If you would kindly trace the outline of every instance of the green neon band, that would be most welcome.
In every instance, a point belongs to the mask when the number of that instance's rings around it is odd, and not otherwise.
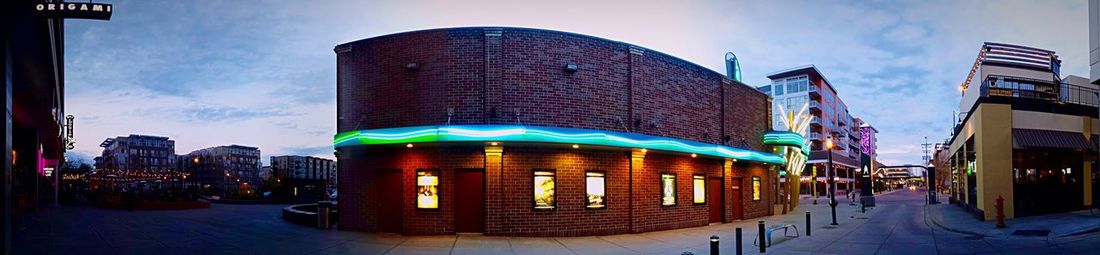
[[[725,146],[678,139],[637,134],[585,129],[531,126],[503,125],[452,125],[448,126],[424,126],[363,130],[350,131],[339,133],[334,138],[334,147],[361,145],[375,145],[432,142],[538,142],[576,144],[649,149],[679,152],[777,164],[784,164],[785,160],[780,155]]]

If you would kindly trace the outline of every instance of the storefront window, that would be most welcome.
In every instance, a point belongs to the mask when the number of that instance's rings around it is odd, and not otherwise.
[[[438,187],[439,179],[437,171],[429,170],[417,171],[417,208],[424,209],[437,209],[439,205]]]
[[[554,209],[556,205],[555,193],[556,183],[556,178],[554,170],[534,170],[533,184],[534,192],[533,191],[534,199],[534,209]]]
[[[586,194],[587,192],[586,205],[587,208],[606,208],[606,203],[605,186],[606,182],[605,177],[605,173],[599,172],[586,172]]]
[[[759,177],[752,177],[752,200],[756,201],[761,200],[762,196],[761,195],[761,178]]]
[[[662,201],[661,204],[664,206],[672,206],[676,205],[676,177],[671,174],[662,174],[661,177]]]
[[[706,204],[705,184],[705,180],[704,176],[699,175],[695,175],[693,178],[693,200],[695,204]]]

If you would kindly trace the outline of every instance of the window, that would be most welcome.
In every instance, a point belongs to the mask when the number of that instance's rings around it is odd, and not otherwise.
[[[661,185],[662,195],[661,206],[672,206],[676,205],[676,177],[671,174],[661,174]]]
[[[601,172],[585,172],[586,186],[586,192],[587,196],[586,201],[586,208],[591,208],[593,209],[606,207],[605,173]]]
[[[417,172],[417,208],[424,209],[438,209],[439,203],[438,189],[439,181],[438,172],[431,170],[423,170]]]
[[[776,96],[783,95],[785,91],[784,88],[784,83],[782,79],[775,81],[774,89],[775,93]]]
[[[555,180],[556,179],[554,170],[543,169],[534,171],[533,183],[534,209],[554,209],[556,205],[555,192],[556,185]]]
[[[762,197],[761,192],[761,178],[759,177],[752,177],[752,200],[755,201],[761,200]]]
[[[693,200],[694,204],[706,204],[706,197],[705,190],[706,192],[705,183],[705,177],[701,175],[694,175],[693,178]]]

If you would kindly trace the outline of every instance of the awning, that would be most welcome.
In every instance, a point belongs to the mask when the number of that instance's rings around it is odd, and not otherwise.
[[[1075,149],[1088,150],[1094,146],[1085,137],[1082,133],[1050,130],[1026,129],[1012,129],[1013,149],[1042,148],[1065,149]]]

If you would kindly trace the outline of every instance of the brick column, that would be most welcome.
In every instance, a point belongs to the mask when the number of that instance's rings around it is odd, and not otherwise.
[[[733,206],[741,206],[733,204],[733,195],[731,190],[733,186],[732,180],[734,175],[733,170],[733,165],[734,159],[726,158],[723,164],[723,183],[722,192],[725,206],[723,209],[724,218],[723,222],[728,223],[732,222],[734,218],[733,211]],[[741,187],[740,183],[737,187]]]
[[[629,182],[630,182],[629,207],[629,228],[631,233],[636,233],[640,231],[636,230],[634,213],[638,210],[635,206],[634,201],[637,196],[634,186],[638,186],[634,177],[635,173],[643,171],[644,167],[644,160],[647,150],[643,149],[632,149],[631,153]]]
[[[485,176],[485,219],[484,233],[488,235],[502,233],[506,231],[501,214],[503,210],[504,199],[503,170],[503,146],[485,146],[484,152],[485,154],[484,162]]]
[[[502,40],[503,28],[484,28],[485,63],[483,91],[484,91],[483,123],[490,124],[496,122],[498,118],[505,115],[504,109],[500,108],[503,91],[502,86],[502,75],[501,71],[502,67]]]

